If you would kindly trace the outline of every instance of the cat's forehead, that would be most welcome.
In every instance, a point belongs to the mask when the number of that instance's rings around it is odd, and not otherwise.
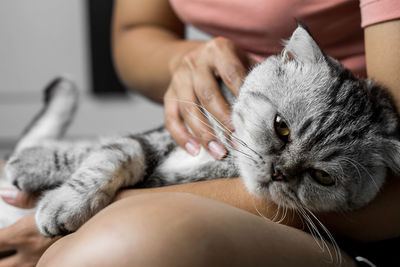
[[[268,106],[273,106],[267,110],[281,115],[292,129],[292,131],[301,137],[312,130],[326,130],[325,134],[330,133],[329,137],[316,134],[309,137],[337,138],[343,143],[350,140],[340,135],[357,136],[361,137],[371,130],[377,132],[382,131],[393,132],[397,127],[397,116],[393,113],[389,98],[380,90],[372,88],[368,81],[358,79],[348,70],[332,59],[328,58],[324,62],[316,64],[299,64],[294,61],[284,62],[281,56],[273,56],[255,68],[249,75],[243,87],[243,91],[250,92],[259,99],[266,99]],[[244,106],[264,106],[263,101],[251,101],[255,104]]]

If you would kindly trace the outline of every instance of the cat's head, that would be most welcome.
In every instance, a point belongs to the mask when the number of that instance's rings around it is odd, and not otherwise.
[[[275,203],[294,208],[302,206],[315,211],[352,210],[365,205],[375,197],[384,182],[388,168],[397,173],[400,169],[400,145],[398,133],[398,115],[389,95],[380,87],[368,80],[357,78],[335,60],[324,54],[308,32],[303,26],[299,26],[294,32],[280,55],[270,57],[252,70],[245,80],[238,99],[233,108],[233,121],[238,139],[238,150],[236,154],[244,183],[251,192],[260,196],[269,195]]]

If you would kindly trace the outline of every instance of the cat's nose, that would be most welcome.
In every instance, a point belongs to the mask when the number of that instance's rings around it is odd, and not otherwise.
[[[271,176],[271,177],[273,181],[284,181],[286,180],[286,176],[283,173],[279,167],[275,167],[273,168],[273,172]]]

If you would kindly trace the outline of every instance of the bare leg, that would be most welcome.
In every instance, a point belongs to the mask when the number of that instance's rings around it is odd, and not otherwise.
[[[102,211],[80,228],[78,232],[61,239],[48,249],[39,262],[38,267],[51,266],[94,266],[98,267],[107,266],[214,266],[332,266],[329,262],[330,258],[327,252],[322,252],[310,235],[296,229],[275,223],[222,203],[197,196],[181,193],[149,193],[124,199],[113,204]],[[343,252],[344,262],[343,266],[354,266],[354,262]]]

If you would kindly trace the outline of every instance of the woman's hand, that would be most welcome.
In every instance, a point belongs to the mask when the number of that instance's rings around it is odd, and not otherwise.
[[[230,115],[231,111],[230,107],[222,95],[217,81],[217,77],[221,78],[227,87],[231,90],[234,95],[237,95],[244,78],[246,76],[249,63],[249,58],[229,40],[221,37],[217,37],[205,43],[201,43],[194,49],[177,59],[172,57],[170,64],[171,81],[167,90],[164,96],[165,114],[165,124],[171,135],[175,139],[179,145],[191,154],[195,155],[199,152],[200,144],[217,159],[223,158],[226,153],[225,147],[217,140],[209,122],[199,108],[199,104],[209,112],[225,127],[232,131],[233,129]],[[190,128],[194,136],[186,128],[185,124]]]
[[[55,242],[59,238],[47,238],[41,235],[36,226],[34,215],[33,213],[21,219],[12,225],[6,228],[0,229],[0,267],[28,267],[35,266],[41,256],[47,248]],[[5,201],[15,206],[22,208],[30,208],[34,205],[36,198],[20,192],[11,198],[9,193],[7,197],[2,197]]]

